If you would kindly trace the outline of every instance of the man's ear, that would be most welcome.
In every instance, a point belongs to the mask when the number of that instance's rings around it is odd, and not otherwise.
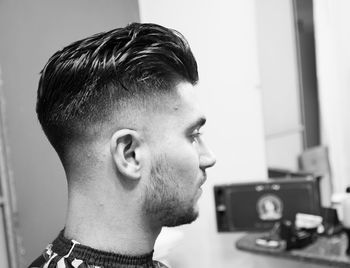
[[[141,147],[141,142],[140,135],[136,131],[128,129],[122,129],[115,132],[111,138],[110,143],[110,148],[113,159],[118,170],[123,175],[127,178],[132,179],[141,179],[141,156],[142,152]]]

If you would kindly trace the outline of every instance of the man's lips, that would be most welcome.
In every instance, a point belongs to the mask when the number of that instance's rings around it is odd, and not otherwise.
[[[204,184],[207,179],[207,177],[206,173],[204,173],[200,181],[200,186],[198,187],[200,187]]]

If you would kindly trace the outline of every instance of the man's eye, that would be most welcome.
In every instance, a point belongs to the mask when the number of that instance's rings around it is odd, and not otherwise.
[[[195,131],[195,132],[190,135],[190,136],[192,140],[193,141],[197,141],[203,133],[198,131]]]

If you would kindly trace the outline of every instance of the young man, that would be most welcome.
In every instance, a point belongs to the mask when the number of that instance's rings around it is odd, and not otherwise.
[[[197,202],[201,194],[201,186],[206,180],[206,169],[215,164],[215,159],[202,140],[200,129],[206,120],[197,104],[194,87],[198,80],[197,65],[188,43],[180,33],[158,25],[134,23],[126,27],[95,35],[71,44],[52,56],[41,73],[37,99],[37,114],[43,130],[62,161],[68,184],[68,208],[65,228],[58,237],[30,267],[166,267],[152,259],[154,243],[163,226],[175,226],[192,222],[199,216]]]

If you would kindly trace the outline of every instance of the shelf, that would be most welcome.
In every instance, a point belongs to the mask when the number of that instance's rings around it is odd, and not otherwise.
[[[330,237],[320,237],[312,244],[302,249],[295,249],[287,251],[279,249],[270,249],[259,246],[255,243],[256,239],[262,236],[264,233],[251,233],[244,236],[236,242],[236,247],[241,250],[277,257],[297,260],[298,261],[324,265],[328,267],[350,267],[350,256],[346,255],[345,250],[346,252],[347,241],[345,234],[337,235]]]

